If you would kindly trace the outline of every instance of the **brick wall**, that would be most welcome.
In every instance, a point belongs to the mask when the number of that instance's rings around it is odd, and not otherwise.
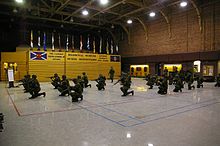
[[[144,32],[142,27],[140,24],[136,23],[129,27],[130,35],[130,44],[128,44],[128,39],[126,38],[119,43],[119,53],[124,57],[146,56],[159,55],[171,54],[186,53],[200,52],[209,51],[215,51],[220,50],[220,3],[219,2],[200,8],[202,17],[202,31],[200,31],[200,27],[196,11],[193,7],[189,5],[188,9],[181,9],[177,7],[172,8],[170,12],[169,16],[171,27],[171,33],[172,37],[170,39],[168,31],[168,26],[164,18],[158,14],[156,19],[146,21],[145,24],[148,30],[148,40],[146,41]]]

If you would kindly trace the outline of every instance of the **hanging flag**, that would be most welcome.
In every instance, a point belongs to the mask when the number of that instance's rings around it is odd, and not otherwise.
[[[102,53],[102,38],[100,36],[100,48],[99,53]]]
[[[113,47],[113,41],[111,40],[110,44],[111,42],[111,54],[114,54],[114,48],[113,50],[114,45]]]
[[[90,50],[90,43],[89,39],[89,35],[88,33],[87,44],[87,49]]]
[[[72,53],[74,50],[74,34],[72,37]]]
[[[38,50],[40,50],[40,31],[38,31]]]
[[[52,51],[54,51],[55,50],[54,45],[54,33],[52,33]]]
[[[61,44],[60,33],[58,35],[58,39],[59,51],[61,51]]]
[[[32,51],[33,49],[33,31],[31,29],[31,34],[30,45]]]
[[[68,35],[67,33],[66,45],[66,50],[68,53],[69,41]]]
[[[116,47],[116,52],[118,55],[119,48],[117,44]]]
[[[30,52],[30,59],[33,60],[47,60],[47,53],[45,52]]]
[[[107,37],[107,41],[106,48],[107,54],[109,54],[109,46],[108,39]]]
[[[95,38],[94,36],[93,45],[93,53],[96,53],[95,46]]]
[[[44,51],[48,51],[46,49],[46,33],[44,31],[43,44]]]
[[[82,42],[82,35],[80,35],[80,50],[82,50],[83,43]]]

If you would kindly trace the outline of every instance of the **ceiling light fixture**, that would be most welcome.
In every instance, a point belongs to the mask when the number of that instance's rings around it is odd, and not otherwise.
[[[128,24],[132,24],[132,20],[130,19],[128,20],[127,21]]]
[[[18,3],[23,3],[23,0],[14,0]]]
[[[186,7],[187,6],[187,2],[186,1],[182,1],[180,4],[181,7]]]
[[[149,15],[151,17],[155,17],[156,13],[155,15],[155,12],[150,12]]]
[[[85,17],[86,16],[89,14],[87,10],[83,10],[82,13]]]
[[[70,22],[73,22],[73,17],[71,17]]]
[[[15,7],[13,10],[13,13],[17,13],[18,11]]]
[[[110,1],[108,0],[100,0],[100,4],[105,5]]]

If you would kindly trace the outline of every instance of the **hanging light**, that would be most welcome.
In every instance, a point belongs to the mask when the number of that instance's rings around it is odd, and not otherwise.
[[[106,5],[109,1],[110,0],[100,0],[100,4],[102,5]]]
[[[155,17],[156,13],[154,12],[150,12],[149,15],[151,17]]]
[[[23,0],[14,0],[18,3],[23,3]]]
[[[89,14],[87,10],[83,10],[82,13],[85,17],[86,16]]]
[[[186,7],[188,3],[186,1],[182,1],[180,4],[181,7]]]
[[[132,24],[132,20],[130,19],[128,20],[127,21],[128,24]]]

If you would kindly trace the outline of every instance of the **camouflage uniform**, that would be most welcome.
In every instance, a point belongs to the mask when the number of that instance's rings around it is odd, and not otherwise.
[[[87,88],[89,85],[91,89],[91,84],[88,84],[88,78],[85,72],[83,72],[82,81],[83,79],[83,85],[84,83],[83,87],[86,88]]]
[[[130,89],[131,83],[131,79],[130,81],[129,77],[127,77],[124,82],[122,87],[120,88],[123,93],[124,94],[121,96],[126,96],[130,94],[134,95],[134,91],[133,90],[128,92],[129,87]]]
[[[150,86],[149,90],[150,89],[153,89],[153,87],[155,79],[153,77],[149,76],[148,79],[148,81],[146,85]]]
[[[96,79],[96,82],[99,84],[96,85],[99,91],[100,90],[105,90],[104,86],[107,84],[105,82],[106,78],[100,74],[98,79]]]
[[[217,78],[216,76],[216,82],[215,87],[220,87],[220,73]]]
[[[69,94],[69,89],[70,85],[68,80],[66,79],[66,75],[63,75],[62,78],[61,83],[58,87],[57,90],[58,88],[58,90],[61,94],[58,96],[66,96],[64,95]]]
[[[168,84],[167,79],[166,78],[163,78],[159,79],[159,83],[158,81],[159,87],[158,86],[159,89],[158,94],[163,94],[161,95],[167,94]]]
[[[112,83],[113,83],[114,75],[115,72],[112,66],[109,72],[110,78]]]
[[[178,91],[182,92],[182,85],[183,87],[181,79],[179,78],[175,84],[175,88],[174,88],[173,92],[180,92]]]
[[[73,81],[75,85],[76,86],[70,87],[70,89],[70,95],[72,98],[72,102],[78,102],[79,101],[79,97],[81,102],[83,99],[83,94],[82,96],[83,88],[78,82],[77,79],[74,79]],[[71,91],[75,91],[73,92],[71,92]]]
[[[57,76],[59,75],[55,73],[53,77],[51,77],[52,82],[51,83],[55,88],[53,89],[57,89],[60,84],[61,81],[59,76]]]
[[[197,80],[197,88],[200,88],[200,85],[203,89],[203,78],[199,76],[198,76],[196,80]]]
[[[32,79],[30,83],[30,91],[29,91],[32,96],[28,99],[32,99],[42,95],[45,97],[46,93],[45,92],[41,93],[39,93],[41,89],[40,86],[39,81],[38,83],[37,76],[36,75],[32,75]]]

